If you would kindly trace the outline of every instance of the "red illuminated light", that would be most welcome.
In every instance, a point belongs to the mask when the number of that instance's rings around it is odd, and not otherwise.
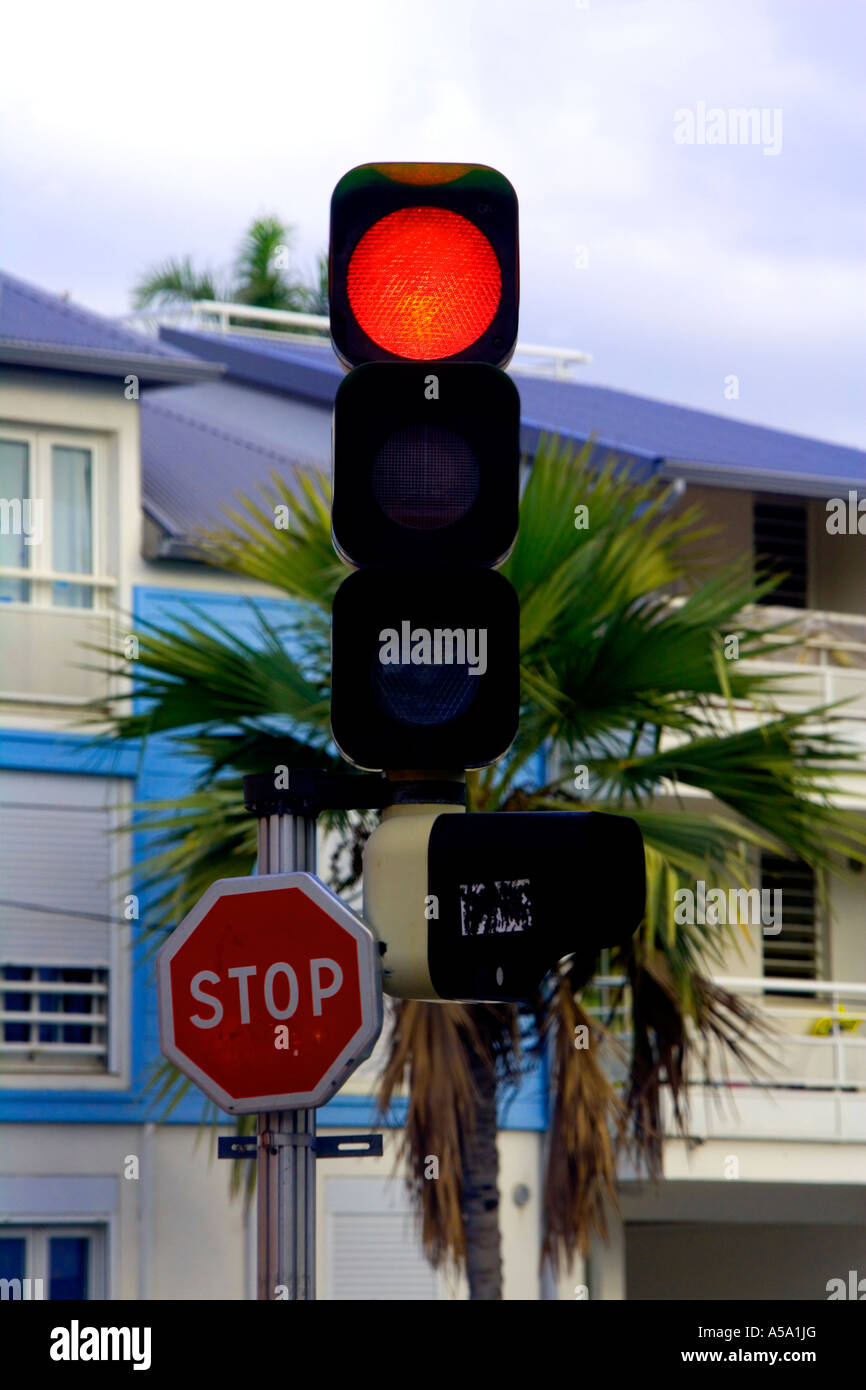
[[[444,208],[420,206],[401,209],[382,218],[363,233],[350,259],[347,278],[348,299],[358,324],[377,345],[397,356],[420,361],[452,357],[472,345],[491,324],[500,302],[502,283],[498,258],[488,238],[468,219]]]

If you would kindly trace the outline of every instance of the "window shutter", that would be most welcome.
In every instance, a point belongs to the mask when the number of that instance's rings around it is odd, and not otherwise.
[[[805,862],[768,854],[761,854],[761,890],[781,890],[782,930],[778,935],[763,934],[763,975],[772,977],[810,980],[819,978],[819,941],[816,902],[816,886],[812,869]]]
[[[118,1027],[108,1021],[116,1000],[119,911],[116,905],[121,890],[113,878],[112,800],[117,783],[110,779],[21,772],[0,772],[0,1061],[5,1069],[116,1069]]]
[[[770,574],[782,573],[786,576],[778,587],[761,600],[764,604],[802,608],[807,606],[808,582],[807,560],[808,522],[806,505],[802,503],[756,502],[753,514],[753,540],[757,574],[764,579]]]
[[[111,964],[111,923],[105,919],[111,915],[112,889],[116,897],[118,887],[109,883],[112,867],[106,780],[98,778],[3,772],[0,780],[0,965],[106,968]],[[35,905],[21,908],[4,905],[9,901]]]
[[[424,1256],[420,1237],[403,1183],[399,1179],[328,1178],[326,1197],[328,1215],[327,1298],[332,1300],[399,1301],[437,1300],[441,1297],[440,1280]]]

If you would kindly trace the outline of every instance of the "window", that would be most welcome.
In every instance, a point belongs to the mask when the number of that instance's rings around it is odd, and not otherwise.
[[[115,582],[109,572],[109,491],[104,442],[95,437],[49,431],[28,431],[0,425],[0,604],[27,604],[38,607],[88,609],[103,608]],[[83,583],[77,576],[93,581]]]
[[[0,775],[0,1065],[4,1070],[114,1072],[120,1072],[120,994],[126,985],[120,970],[122,937],[128,926],[122,911],[123,890],[113,877],[119,869],[120,837],[112,833],[114,800],[121,797],[122,783],[103,778],[2,771]]]
[[[800,502],[782,503],[774,502],[755,502],[753,516],[753,540],[757,574],[760,579],[779,573],[785,576],[777,587],[760,601],[765,604],[801,608],[807,607],[808,585],[808,518],[806,504]]]
[[[0,1228],[0,1298],[15,1299],[87,1300],[105,1298],[105,1232],[102,1226],[32,1226],[4,1225]]]
[[[24,522],[28,522],[26,530],[30,530],[30,520],[22,515],[24,499],[30,499],[30,450],[27,441],[0,438],[0,505],[3,509],[0,518],[0,601],[28,602],[30,594],[30,585],[26,579],[7,577],[7,570],[24,570],[28,568],[28,550]]]
[[[779,899],[770,897],[770,906],[780,902],[781,914],[773,913],[781,922],[781,930],[777,935],[763,934],[763,976],[802,980],[819,979],[819,936],[815,878],[811,867],[807,863],[770,854],[761,854],[761,890],[781,894]]]
[[[46,1059],[54,1052],[104,1060],[107,1054],[107,1022],[108,970],[0,965],[0,981],[2,985],[3,1051],[9,1055],[17,1053],[30,1060],[40,1057]]]

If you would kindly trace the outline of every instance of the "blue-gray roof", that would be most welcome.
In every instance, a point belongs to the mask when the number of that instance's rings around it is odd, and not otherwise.
[[[866,452],[608,388],[515,372],[521,396],[524,442],[531,450],[540,433],[556,434],[582,444],[594,436],[599,447],[643,460],[663,478],[681,477],[710,485],[828,497],[866,482]],[[223,364],[231,378],[330,407],[343,373],[329,345],[163,329],[162,339]]]
[[[198,528],[226,522],[222,509],[237,503],[237,494],[259,497],[260,485],[267,482],[274,471],[291,483],[297,467],[305,470],[327,466],[330,448],[330,412],[326,409],[234,382],[222,381],[197,385],[160,388],[142,397],[140,411],[142,474],[142,506],[167,536],[162,554],[183,553],[183,544],[192,541]]]
[[[236,502],[238,493],[255,495],[274,471],[291,482],[295,469],[327,468],[330,456],[330,410],[343,372],[328,343],[162,328],[159,338],[149,337],[4,274],[0,274],[0,360],[38,368],[120,376],[133,372],[149,390],[141,397],[142,503],[165,537],[162,554],[184,554],[199,528],[220,522],[223,508]],[[531,452],[541,433],[555,434],[581,445],[594,436],[598,449],[627,455],[641,473],[754,490],[829,497],[866,482],[866,453],[603,387],[514,372],[521,396],[524,445]]]
[[[210,379],[222,374],[222,368],[212,361],[201,361],[189,352],[140,333],[0,271],[0,361],[20,366],[106,376],[136,375],[142,385]]]
[[[608,388],[522,376],[519,380],[524,427],[540,432],[556,433],[584,441],[594,434],[600,446],[658,462],[658,470],[664,477],[681,477],[711,485],[829,496],[837,489],[866,481],[866,452]]]

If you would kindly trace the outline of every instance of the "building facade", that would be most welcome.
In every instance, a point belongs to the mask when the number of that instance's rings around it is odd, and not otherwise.
[[[203,1097],[192,1087],[163,1123],[148,1082],[159,1064],[153,967],[142,933],[149,905],[136,868],[146,850],[141,836],[122,832],[134,803],[190,791],[195,771],[155,737],[142,749],[94,746],[80,706],[110,691],[106,653],[122,661],[141,623],[181,621],[190,608],[243,633],[252,596],[279,615],[285,605],[270,590],[205,567],[197,558],[196,535],[241,493],[254,494],[270,475],[329,464],[331,404],[341,373],[326,343],[241,332],[200,314],[148,334],[98,317],[4,275],[0,279],[0,889],[0,1278],[43,1278],[47,1297],[244,1299],[255,1293],[254,1213],[229,1191],[229,1165],[216,1161],[213,1122],[202,1131]],[[539,1270],[541,1177],[548,1114],[543,1072],[538,1068],[502,1109],[500,1189],[506,1298],[823,1297],[826,1280],[866,1266],[866,1024],[866,915],[866,873],[817,882],[805,867],[768,860],[755,866],[756,880],[796,903],[796,930],[778,937],[753,930],[732,946],[723,977],[770,1012],[779,1031],[763,1090],[734,1069],[727,1089],[719,1067],[695,1083],[686,1139],[669,1132],[663,1180],[655,1186],[623,1169],[609,1240],[557,1281]],[[850,738],[866,754],[866,529],[828,530],[828,502],[866,494],[866,457],[856,452],[553,377],[520,375],[527,453],[544,431],[618,450],[642,470],[681,487],[680,505],[702,500],[720,526],[719,555],[750,548],[783,559],[792,576],[775,600],[802,626],[803,646],[789,661],[798,688],[785,699],[810,705],[843,698]],[[318,1162],[318,1290],[323,1299],[460,1298],[464,1284],[432,1271],[423,1258],[396,1156],[400,1109],[385,1123],[385,1156]],[[372,1098],[378,1051],[319,1115],[320,1130],[347,1133],[379,1126]],[[844,800],[860,812],[866,801],[852,769]]]

